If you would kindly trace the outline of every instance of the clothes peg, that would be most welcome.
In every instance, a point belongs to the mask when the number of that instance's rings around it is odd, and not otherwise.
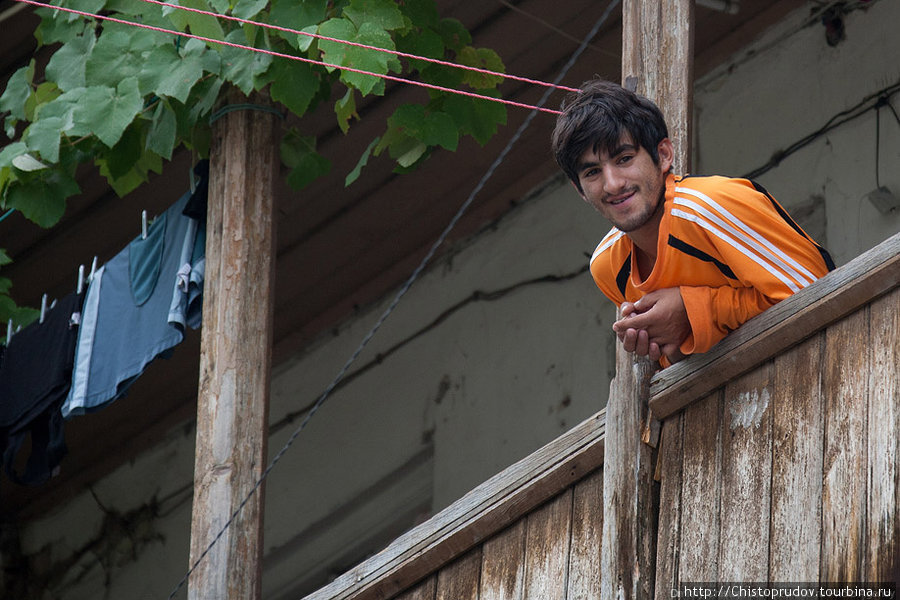
[[[93,279],[95,275],[97,266],[98,258],[97,256],[94,256],[92,262],[90,273],[88,279],[88,283],[92,282]]]
[[[148,234],[147,232],[148,228],[147,221],[147,212],[145,209],[142,213],[142,227],[141,231],[142,231],[141,235],[142,239],[147,239]]]
[[[43,323],[45,319],[47,308],[48,297],[46,293],[42,297],[41,304],[40,323]]]
[[[79,296],[83,291],[84,275],[85,268],[83,264],[79,266],[77,280],[76,292]]]

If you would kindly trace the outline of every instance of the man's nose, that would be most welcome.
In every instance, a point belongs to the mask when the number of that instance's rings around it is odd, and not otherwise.
[[[609,168],[604,174],[604,191],[608,194],[615,195],[621,192],[625,185],[625,179],[617,169],[613,168]]]

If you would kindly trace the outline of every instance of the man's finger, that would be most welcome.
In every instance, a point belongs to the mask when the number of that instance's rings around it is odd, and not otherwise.
[[[624,336],[622,340],[624,349],[628,352],[634,352],[638,338],[638,334],[637,330],[633,329],[629,329],[624,332]]]

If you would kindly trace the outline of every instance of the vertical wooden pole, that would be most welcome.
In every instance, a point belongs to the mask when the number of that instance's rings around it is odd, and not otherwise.
[[[617,344],[616,375],[611,384],[608,404],[604,468],[604,514],[601,559],[601,598],[648,599],[654,597],[659,487],[654,480],[657,457],[655,448],[641,440],[651,421],[648,405],[650,378],[655,368],[647,359],[636,359]],[[693,45],[692,38],[693,0],[625,0],[623,4],[623,85],[655,101],[665,116],[675,148],[674,173],[688,172],[690,160]]]
[[[214,123],[211,155],[204,294],[191,544],[191,566],[196,562],[257,482],[265,466],[272,331],[274,240],[273,213],[274,180],[277,166],[274,114],[255,110],[230,111]],[[189,599],[252,600],[261,598],[261,578],[263,494],[262,487],[253,494],[236,519],[199,564],[189,580]]]

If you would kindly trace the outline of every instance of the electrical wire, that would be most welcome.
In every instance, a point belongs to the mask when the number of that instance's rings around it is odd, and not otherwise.
[[[787,157],[803,148],[830,131],[846,123],[854,120],[883,104],[879,104],[882,97],[888,98],[887,105],[894,110],[889,101],[890,97],[900,91],[900,81],[865,97],[855,105],[832,116],[822,127],[793,143],[786,148],[775,152],[767,163],[743,175],[747,179],[753,179],[777,167]],[[894,111],[895,116],[900,123],[900,116]]]
[[[274,467],[291,447],[297,438],[342,380],[350,368],[408,291],[424,270],[459,221],[471,205],[478,194],[502,163],[534,119],[543,104],[547,102],[553,90],[548,88],[541,98],[492,163],[426,254],[387,307],[331,382],[325,389],[284,445],[273,458],[256,483],[241,502],[219,532],[195,561],[183,578],[169,596],[167,600],[172,600],[189,579],[193,572],[233,523],[251,497],[255,494]],[[580,45],[561,69],[554,81],[555,84],[562,80],[587,47],[589,42],[598,32],[620,0],[611,0],[607,7]]]
[[[143,2],[176,9],[255,26],[311,38],[339,43],[343,45],[360,48],[431,63],[439,65],[522,82],[545,87],[550,87],[570,92],[578,92],[576,88],[553,84],[533,79],[498,72],[486,69],[453,63],[451,62],[399,51],[321,35],[271,24],[249,20],[237,17],[165,2],[161,0],[140,0]]]
[[[362,74],[443,92],[456,94],[483,100],[491,101],[509,105],[559,115],[560,111],[535,106],[504,99],[446,87],[415,80],[392,76],[325,62],[298,56],[206,37],[167,29],[117,18],[44,3],[33,0],[14,0],[19,2],[53,10],[58,10],[90,18],[98,19],[173,35],[246,50],[335,69]]]

